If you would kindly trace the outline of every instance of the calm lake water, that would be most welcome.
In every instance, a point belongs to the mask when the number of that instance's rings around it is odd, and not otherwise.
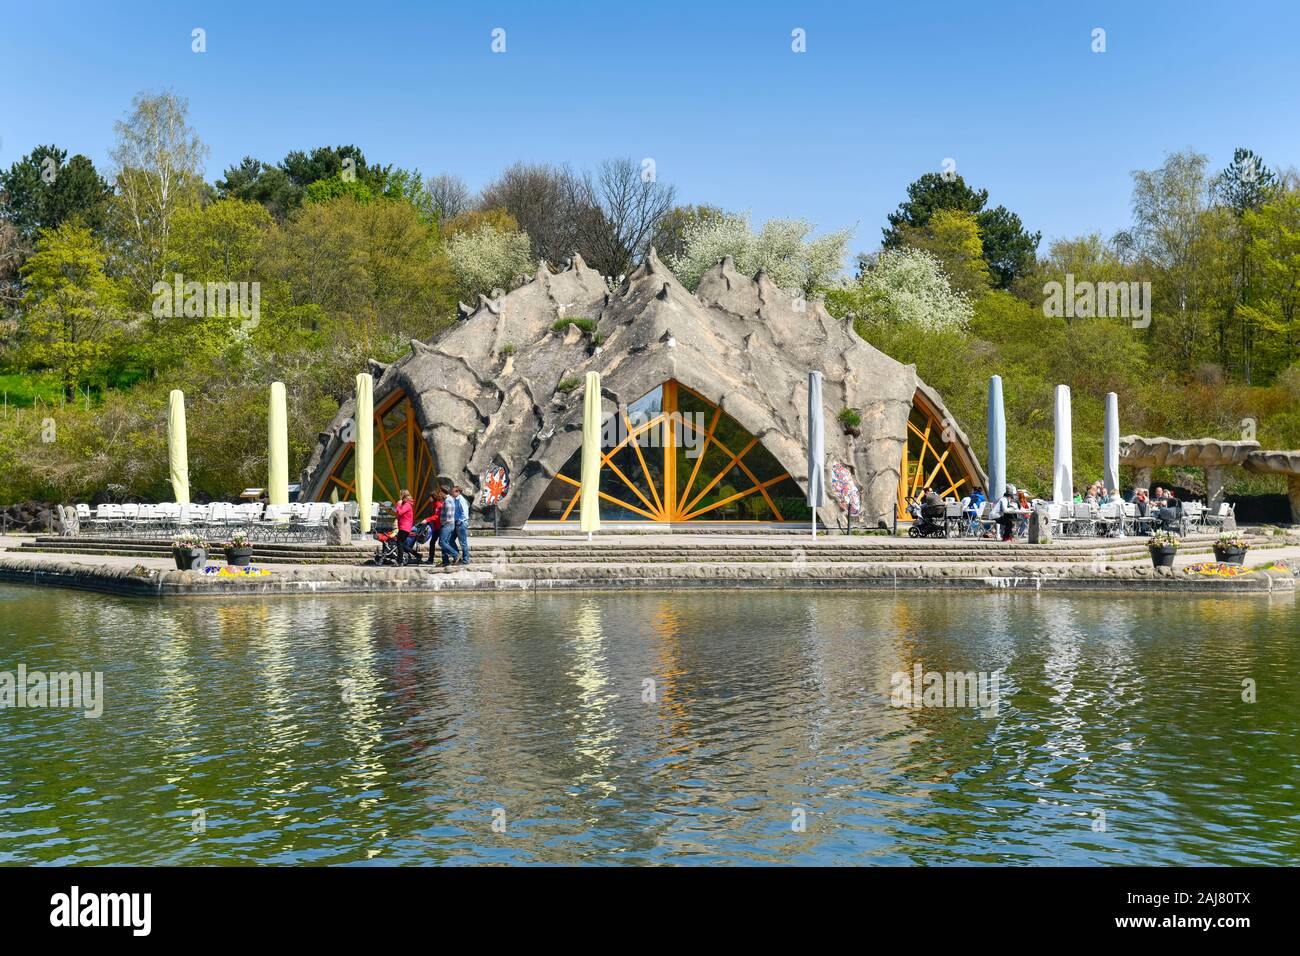
[[[98,670],[104,673],[104,714],[95,720],[67,710],[0,709],[0,863],[182,864],[705,863],[901,864],[1300,863],[1300,629],[1294,597],[1235,599],[987,594],[724,593],[358,597],[160,603],[0,585],[0,670]],[[997,713],[969,707],[892,708],[890,678],[921,663],[925,671],[1000,671]],[[1257,702],[1242,702],[1243,679],[1255,680]]]

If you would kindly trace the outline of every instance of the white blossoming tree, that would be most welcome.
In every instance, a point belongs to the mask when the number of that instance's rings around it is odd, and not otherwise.
[[[928,331],[965,330],[973,315],[973,306],[968,296],[953,289],[938,259],[928,251],[906,247],[882,250],[871,262],[867,262],[858,278],[841,286],[827,295],[828,307],[834,314],[841,315],[851,312],[861,321],[910,324]]]
[[[466,298],[480,294],[490,294],[494,288],[509,289],[512,278],[530,271],[531,264],[529,236],[520,230],[501,230],[487,226],[473,230],[456,234],[447,240],[447,253],[462,297]]]
[[[671,259],[668,264],[677,277],[687,288],[694,290],[705,272],[726,256],[731,255],[739,272],[752,276],[763,268],[779,287],[810,292],[833,281],[842,268],[849,237],[848,231],[835,232],[810,240],[806,239],[814,226],[804,220],[769,219],[757,234],[750,229],[747,215],[726,214],[697,221],[686,227],[683,253]]]

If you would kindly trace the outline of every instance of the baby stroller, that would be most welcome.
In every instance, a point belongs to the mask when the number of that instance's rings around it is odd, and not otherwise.
[[[942,504],[926,506],[916,499],[909,499],[907,510],[913,519],[913,523],[909,529],[908,535],[913,538],[943,538],[947,536],[947,531],[944,519],[945,509]]]
[[[424,521],[415,526],[408,536],[405,549],[402,546],[396,529],[375,535],[378,545],[370,563],[377,566],[391,565],[400,567],[409,563],[420,564],[422,559],[415,549],[420,545],[428,542],[432,535],[432,526]]]

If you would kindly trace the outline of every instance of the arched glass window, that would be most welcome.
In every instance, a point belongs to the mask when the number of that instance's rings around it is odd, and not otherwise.
[[[416,507],[417,520],[431,514],[430,497],[436,477],[435,463],[421,432],[412,405],[404,392],[398,389],[377,406],[374,415],[374,495],[376,500],[394,502],[403,487],[411,491]],[[318,496],[318,500],[352,500],[355,496],[355,475],[354,444],[348,444],[339,456]]]
[[[931,486],[941,498],[952,497],[960,499],[970,494],[976,484],[973,470],[967,462],[967,456],[958,443],[944,439],[954,437],[936,409],[917,391],[907,425],[907,439],[904,445],[900,473],[897,509],[900,520],[909,518],[906,507],[908,497],[916,495]]]
[[[600,495],[602,520],[675,522],[696,521],[808,521],[810,516],[804,492],[756,437],[710,401],[675,381],[670,381],[606,418],[602,444]],[[580,448],[563,466],[535,507],[531,521],[577,521],[581,462]]]

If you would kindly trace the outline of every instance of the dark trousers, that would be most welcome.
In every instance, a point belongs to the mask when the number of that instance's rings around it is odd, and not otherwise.
[[[397,536],[399,551],[399,562],[405,564],[409,559],[413,559],[415,563],[419,563],[421,559],[418,553],[415,549],[412,533],[407,531],[397,530]]]
[[[996,520],[1001,530],[1001,537],[1005,539],[1014,536],[1014,527],[1018,520],[1017,515],[1003,515]]]

